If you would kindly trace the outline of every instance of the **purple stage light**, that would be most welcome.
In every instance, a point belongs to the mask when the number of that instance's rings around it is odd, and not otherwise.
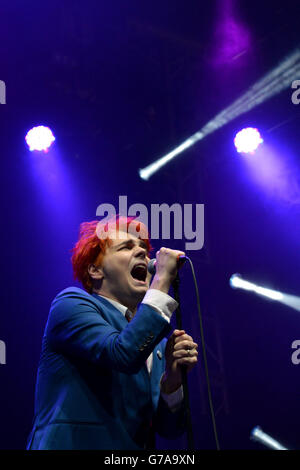
[[[34,151],[35,150],[47,152],[52,144],[56,140],[50,128],[43,126],[38,126],[31,129],[26,135],[25,139],[30,151]]]
[[[242,153],[248,153],[253,154],[260,144],[264,142],[257,128],[245,128],[237,133],[235,137],[234,142],[237,152]]]

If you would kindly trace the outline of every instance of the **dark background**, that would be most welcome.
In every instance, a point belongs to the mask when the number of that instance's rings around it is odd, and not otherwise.
[[[8,103],[0,108],[1,202],[2,219],[0,243],[2,248],[0,338],[7,346],[7,365],[0,365],[0,449],[23,449],[32,424],[35,379],[43,331],[52,299],[62,289],[74,283],[69,258],[81,221],[96,219],[96,207],[103,202],[118,205],[118,195],[128,195],[128,205],[138,202],[150,207],[152,203],[205,203],[205,244],[202,250],[188,252],[194,263],[199,286],[213,398],[220,443],[222,449],[255,449],[259,446],[249,440],[250,431],[257,424],[290,447],[300,448],[299,423],[299,366],[291,364],[292,342],[299,338],[300,313],[278,303],[229,287],[229,278],[236,271],[255,283],[299,296],[300,241],[299,236],[299,133],[300,107],[292,105],[290,88],[218,130],[171,162],[147,181],[140,180],[138,171],[182,142],[230,104],[299,45],[299,20],[300,6],[298,1],[254,1],[215,0],[209,1],[113,2],[56,0],[41,2],[20,1],[2,1],[0,9],[0,79],[6,82]],[[260,128],[267,145],[271,146],[284,168],[276,183],[267,185],[252,172],[235,150],[232,140],[238,130],[249,125]],[[198,367],[189,376],[191,402],[196,448],[214,448],[201,352]],[[181,292],[184,328],[200,343],[200,335],[192,277],[187,264],[182,270]],[[55,132],[56,141],[47,155],[29,153],[23,137],[32,126],[46,124]],[[184,250],[184,241],[155,240],[155,250],[164,245]],[[184,438],[174,442],[158,441],[160,448],[187,448]]]

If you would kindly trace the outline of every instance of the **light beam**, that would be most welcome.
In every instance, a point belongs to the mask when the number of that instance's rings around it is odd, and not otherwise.
[[[278,66],[273,69],[253,85],[241,96],[230,105],[219,113],[211,120],[199,131],[194,134],[177,147],[167,154],[146,167],[139,170],[139,174],[142,179],[147,180],[162,167],[174,158],[208,135],[219,129],[239,116],[249,111],[289,87],[290,87],[295,78],[300,75],[300,50],[298,47],[294,52],[283,60]]]
[[[277,301],[295,310],[300,312],[300,297],[284,293],[261,286],[258,285],[243,279],[240,274],[233,274],[230,279],[229,283],[232,288],[246,290],[268,298],[272,300]]]

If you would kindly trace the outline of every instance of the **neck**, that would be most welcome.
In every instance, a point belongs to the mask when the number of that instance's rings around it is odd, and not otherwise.
[[[120,303],[120,304],[125,306],[126,307],[135,315],[135,314],[137,310],[138,303],[136,302],[129,302],[123,299],[118,298],[112,294],[110,293],[105,292],[103,289],[94,289],[93,292],[97,294],[102,296]]]

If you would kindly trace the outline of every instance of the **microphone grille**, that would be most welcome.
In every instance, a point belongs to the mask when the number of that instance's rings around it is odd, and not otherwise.
[[[148,272],[153,275],[155,274],[156,270],[155,266],[156,260],[155,258],[154,258],[150,260],[148,264]]]

